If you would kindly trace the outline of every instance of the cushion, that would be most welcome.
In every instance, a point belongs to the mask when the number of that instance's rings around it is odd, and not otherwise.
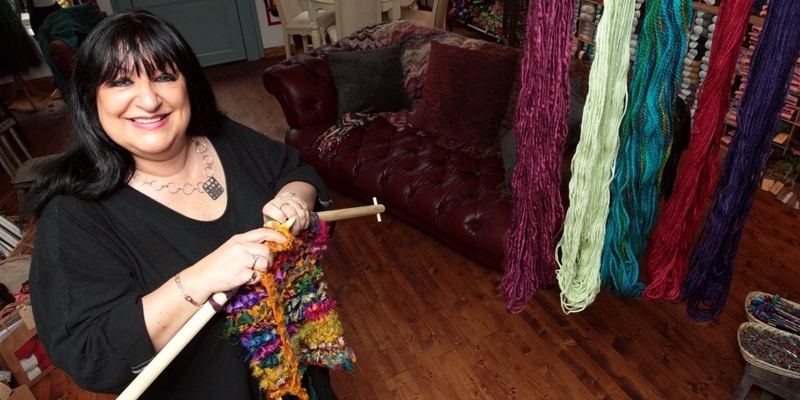
[[[401,61],[401,48],[397,45],[372,50],[332,52],[326,55],[327,60],[333,77],[337,92],[337,99],[339,116],[349,113],[359,112],[364,113],[393,112],[408,108],[409,104],[404,85],[403,71]]]
[[[586,99],[583,93],[583,86],[579,78],[570,78],[571,85],[569,111],[567,122],[568,131],[565,143],[565,155],[574,153],[580,138],[582,118]],[[501,137],[501,154],[503,161],[505,176],[505,182],[508,192],[512,192],[511,181],[513,170],[517,162],[516,145],[516,136],[514,130],[510,129]]]
[[[479,148],[497,145],[497,134],[499,125],[505,114],[509,99],[510,91],[517,69],[518,52],[511,50],[469,49],[448,45],[433,41],[423,90],[422,100],[409,121],[411,125],[432,135],[437,135],[459,143]]]
[[[514,168],[517,162],[516,145],[516,137],[513,129],[511,129],[501,137],[501,155],[503,160],[505,184],[509,194],[512,190],[511,183]]]

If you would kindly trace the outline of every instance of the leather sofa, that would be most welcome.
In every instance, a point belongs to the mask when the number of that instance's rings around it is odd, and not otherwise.
[[[337,89],[325,55],[334,51],[354,51],[346,39],[304,54],[298,54],[265,70],[262,84],[279,101],[289,126],[285,136],[286,143],[300,150],[303,161],[315,167],[329,186],[370,203],[375,196],[386,207],[388,212],[416,226],[473,259],[501,271],[504,255],[504,242],[512,217],[512,203],[506,189],[504,164],[499,149],[494,155],[477,157],[467,152],[443,146],[436,138],[420,134],[414,129],[400,130],[384,118],[378,118],[366,127],[353,129],[338,145],[334,157],[324,157],[316,143],[318,138],[337,121]],[[510,127],[508,115],[504,123]]]

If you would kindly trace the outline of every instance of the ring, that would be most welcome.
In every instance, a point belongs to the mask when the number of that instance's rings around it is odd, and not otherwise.
[[[296,208],[297,208],[304,211],[306,209],[302,204],[298,202],[297,204],[296,202]]]
[[[253,266],[252,264],[251,269],[254,269],[257,262],[259,258],[259,255],[255,254],[254,257]]]
[[[286,202],[282,203],[278,208],[280,209],[284,206],[290,205],[290,203]]]
[[[254,284],[258,282],[260,277],[258,272],[257,271],[253,271],[250,279],[248,282],[248,284]]]

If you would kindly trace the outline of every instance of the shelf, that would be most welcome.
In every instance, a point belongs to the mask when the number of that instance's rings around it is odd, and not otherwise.
[[[718,12],[719,6],[711,5],[710,5],[703,3],[694,2],[693,4],[695,12],[696,11],[701,11],[710,13],[714,14],[718,14]]]
[[[713,14],[718,14],[719,6],[710,5],[703,3],[694,2],[693,4],[695,11],[700,11],[707,12]],[[763,26],[764,22],[764,17],[753,15],[751,15],[748,23],[759,26]]]
[[[729,115],[730,117],[731,112],[729,111],[726,115],[725,120],[725,124],[735,128],[738,128],[738,116],[736,121],[735,122],[731,120],[730,119]],[[800,121],[796,120],[787,120],[779,116],[780,122],[778,123],[782,122],[792,126],[799,127],[800,127]]]
[[[449,8],[447,19],[451,24],[456,23],[470,30],[478,32],[491,38],[501,44],[504,40],[505,31],[503,14],[505,11],[505,4],[498,10],[494,8],[494,2],[488,3],[474,4],[470,1],[465,1],[460,6]],[[452,16],[449,12],[453,12]],[[487,13],[489,17],[486,17]]]
[[[454,23],[465,28],[478,33],[482,35],[481,39],[491,39],[499,43],[503,41],[503,36],[490,33],[485,29],[470,23],[467,23],[460,19],[456,17],[448,16],[447,19],[451,26]]]

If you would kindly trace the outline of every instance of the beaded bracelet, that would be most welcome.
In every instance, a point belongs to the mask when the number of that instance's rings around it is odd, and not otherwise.
[[[193,305],[198,309],[202,307],[202,304],[197,303],[184,289],[181,284],[179,273],[177,273],[174,277],[174,279],[180,292],[183,296],[186,301]]]
[[[278,197],[299,197],[296,193],[289,191],[290,192],[285,192],[278,195]]]

